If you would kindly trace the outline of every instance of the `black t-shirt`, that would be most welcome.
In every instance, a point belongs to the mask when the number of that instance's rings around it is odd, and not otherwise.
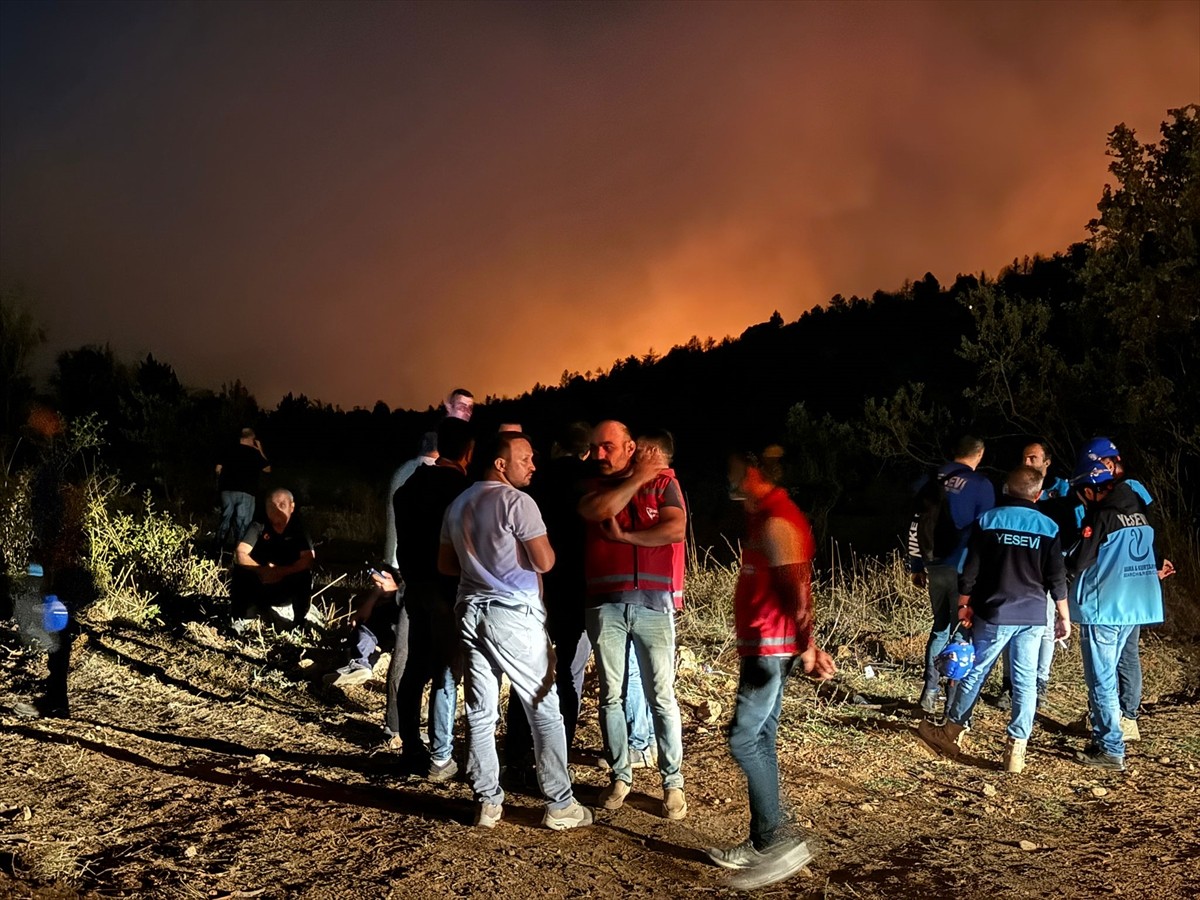
[[[296,562],[304,551],[312,551],[313,545],[301,521],[298,513],[293,513],[282,533],[276,532],[270,523],[252,522],[241,541],[251,546],[250,557],[261,566],[272,563],[278,566],[286,566]]]
[[[575,456],[555,458],[537,470],[528,490],[539,506],[556,559],[554,567],[545,577],[573,590],[577,589],[581,597],[585,585],[584,568],[585,524],[577,509],[579,502],[587,491],[589,479],[595,476],[595,467]]]
[[[218,490],[223,491],[235,491],[253,494],[257,494],[260,472],[270,464],[255,447],[237,442],[224,456],[221,461],[222,469],[218,479]]]
[[[397,561],[403,578],[408,582],[431,581],[437,578],[437,562],[443,516],[450,503],[470,485],[467,476],[454,466],[433,465],[419,467],[396,492],[393,499],[397,534]]]

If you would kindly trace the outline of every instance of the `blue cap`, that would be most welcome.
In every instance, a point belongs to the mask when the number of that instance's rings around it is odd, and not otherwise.
[[[1071,481],[1072,486],[1078,488],[1090,486],[1096,486],[1113,480],[1113,474],[1102,461],[1088,461],[1082,460]]]
[[[34,562],[28,563],[27,571],[27,575],[33,577],[44,577],[44,570],[41,564]]]
[[[1096,461],[1108,458],[1119,458],[1120,454],[1119,450],[1110,438],[1099,436],[1087,441],[1081,450],[1077,468],[1082,468],[1085,461]]]

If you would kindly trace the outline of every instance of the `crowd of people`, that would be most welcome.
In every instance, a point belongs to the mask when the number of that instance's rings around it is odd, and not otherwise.
[[[635,768],[658,769],[664,818],[678,821],[688,816],[681,717],[675,694],[676,616],[684,601],[684,540],[689,512],[674,468],[674,437],[663,429],[634,434],[619,420],[570,424],[556,434],[547,459],[536,463],[533,442],[514,422],[482,435],[472,426],[473,396],[460,388],[446,398],[446,415],[390,480],[384,557],[351,610],[345,665],[325,677],[332,688],[369,681],[379,652],[390,649],[383,728],[409,771],[442,783],[460,774],[454,746],[458,687],[463,687],[467,723],[466,776],[476,800],[475,825],[493,828],[504,818],[505,785],[539,789],[545,801],[544,824],[555,831],[588,826],[595,816],[575,795],[569,758],[578,730],[585,667],[595,658],[603,767],[610,777],[597,802],[604,810],[619,810],[630,793]],[[1069,480],[1053,474],[1048,445],[1031,441],[997,491],[979,470],[985,443],[968,435],[918,489],[908,542],[912,581],[929,592],[932,616],[916,734],[944,756],[959,757],[984,683],[995,664],[1004,667],[1000,706],[1010,711],[1003,767],[1012,774],[1023,772],[1036,709],[1045,701],[1054,651],[1076,632],[1081,645],[1091,741],[1076,757],[1085,765],[1122,772],[1126,741],[1138,741],[1141,698],[1140,627],[1163,621],[1161,581],[1175,571],[1156,545],[1152,496],[1124,471],[1120,453],[1107,437],[1083,446]],[[779,783],[776,736],[787,679],[796,671],[820,680],[836,674],[835,662],[815,643],[811,596],[815,543],[808,521],[783,488],[779,447],[731,455],[727,474],[730,497],[743,502],[747,522],[733,607],[740,671],[728,746],[747,779],[750,833],[742,843],[708,850],[711,860],[757,885],[788,876],[809,861],[814,848],[787,814]],[[270,491],[258,520],[253,516],[260,477],[271,465],[253,430],[245,429],[217,467],[222,511],[218,538],[232,544],[231,606],[235,631],[259,615],[281,626],[304,627],[309,620],[315,552],[288,489]],[[54,682],[53,703],[66,708],[65,675]],[[506,718],[503,768],[495,737],[502,712]],[[507,710],[500,706],[502,678],[510,686]],[[427,736],[421,732],[428,689]]]
[[[1081,449],[1070,481],[1050,475],[1051,455],[1044,442],[1032,442],[1023,449],[1022,463],[1007,475],[998,503],[992,483],[976,470],[985,452],[983,440],[968,436],[960,440],[953,457],[921,486],[909,535],[909,559],[915,585],[929,589],[933,622],[927,644],[924,685],[918,704],[927,715],[918,728],[919,737],[939,753],[958,757],[980,692],[993,666],[1004,657],[1004,688],[998,705],[1011,711],[1003,765],[1008,773],[1022,773],[1037,708],[1045,701],[1054,647],[1078,630],[1089,706],[1084,725],[1092,740],[1075,757],[1082,765],[1123,772],[1126,741],[1138,741],[1142,685],[1139,644],[1141,626],[1163,622],[1161,581],[1175,572],[1172,563],[1161,554],[1153,524],[1153,498],[1142,484],[1126,475],[1118,448],[1105,436],[1088,441]],[[970,639],[951,642],[951,631],[961,627]]]
[[[384,727],[406,770],[440,783],[458,776],[454,730],[458,684],[463,687],[467,725],[466,776],[476,799],[475,824],[491,829],[504,817],[505,787],[539,790],[545,801],[544,825],[556,831],[590,825],[594,812],[575,798],[569,756],[576,739],[586,663],[594,657],[599,690],[599,723],[609,781],[597,800],[603,810],[619,810],[630,793],[635,768],[658,769],[664,817],[675,821],[687,817],[682,721],[675,693],[676,614],[683,605],[687,508],[672,462],[676,448],[671,433],[653,428],[635,436],[621,421],[569,424],[556,434],[545,462],[535,463],[533,441],[513,422],[482,436],[471,426],[472,395],[459,389],[449,397],[438,429],[422,437],[418,456],[400,465],[390,482],[384,562],[371,571],[372,586],[353,600],[346,664],[325,678],[332,688],[369,681],[378,652],[390,648]],[[743,565],[735,596],[737,643],[742,667],[729,746],[747,776],[751,813],[747,840],[708,851],[718,866],[779,877],[807,863],[812,849],[787,816],[779,787],[776,734],[787,677],[795,668],[821,679],[835,674],[834,662],[813,641],[811,583],[815,543],[807,520],[781,487],[778,456],[740,453],[729,460],[729,488],[748,513]],[[267,499],[265,521],[249,525],[236,547],[232,602],[238,624],[255,612],[272,617],[290,607],[292,624],[303,623],[313,547],[295,526],[292,495],[278,489]],[[495,737],[502,713],[506,718],[502,765]],[[267,461],[258,446],[258,460],[242,455],[255,476]],[[501,678],[510,684],[507,710],[500,708]],[[427,733],[422,735],[423,695],[428,688]]]
[[[418,456],[399,467],[389,487],[387,564],[372,573],[373,587],[355,602],[347,664],[326,679],[337,687],[369,680],[373,656],[390,631],[393,638],[385,727],[409,768],[438,783],[457,776],[454,737],[457,686],[463,683],[467,723],[466,775],[477,801],[476,825],[492,828],[503,818],[504,782],[540,790],[546,801],[545,825],[558,830],[590,824],[594,814],[574,797],[568,755],[575,742],[585,666],[593,656],[599,685],[599,723],[609,784],[599,795],[599,807],[619,810],[630,792],[635,768],[657,768],[662,787],[662,815],[675,821],[687,816],[681,723],[675,692],[675,617],[683,602],[686,503],[673,467],[674,439],[659,429],[634,436],[622,422],[574,423],[557,435],[537,477],[532,440],[513,423],[478,439],[472,429],[470,392],[455,391],[437,431],[423,435]],[[985,442],[969,435],[958,442],[951,459],[918,485],[908,543],[913,584],[928,589],[932,614],[916,735],[940,754],[958,757],[985,681],[997,663],[1004,671],[998,706],[1011,712],[1003,765],[1010,774],[1023,772],[1036,709],[1046,700],[1054,647],[1079,634],[1089,703],[1086,725],[1092,740],[1076,757],[1085,765],[1121,772],[1126,741],[1137,740],[1141,695],[1139,627],[1163,621],[1160,581],[1174,570],[1157,548],[1149,492],[1125,474],[1119,451],[1106,437],[1084,445],[1070,479],[1052,473],[1051,451],[1043,441],[1030,442],[997,491],[979,470]],[[745,773],[750,801],[749,838],[735,846],[710,849],[713,862],[730,869],[777,873],[806,863],[812,849],[789,821],[780,793],[775,736],[787,677],[797,669],[817,679],[834,675],[834,662],[814,643],[811,588],[815,547],[808,521],[781,486],[779,450],[732,455],[727,476],[732,497],[744,501],[747,525],[734,604],[740,675],[729,742],[732,755]],[[291,496],[277,490],[267,502],[267,522],[251,525],[237,549],[238,568],[269,605],[299,602],[286,586],[311,566],[312,548],[287,542]],[[496,745],[501,677],[510,683],[502,769]],[[422,736],[422,696],[429,686],[428,739]]]

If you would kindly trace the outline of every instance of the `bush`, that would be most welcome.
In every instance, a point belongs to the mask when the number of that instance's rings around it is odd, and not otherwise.
[[[87,566],[101,595],[94,612],[101,618],[124,618],[139,622],[156,617],[161,609],[155,602],[162,594],[169,597],[193,594],[223,595],[226,591],[217,562],[194,556],[193,546],[196,530],[194,526],[178,524],[167,512],[155,509],[149,492],[131,504],[132,489],[122,485],[116,477],[92,475],[84,483],[85,507],[84,522],[89,541]]]
[[[0,488],[0,560],[3,566],[3,575],[12,577],[25,572],[33,538],[32,520],[30,515],[32,471],[22,470],[5,478]]]
[[[227,593],[217,563],[196,557],[193,552],[194,527],[177,524],[167,512],[156,510],[148,493],[139,497],[115,476],[99,470],[92,451],[101,446],[102,422],[90,416],[71,421],[64,434],[43,448],[37,466],[6,472],[0,488],[0,537],[5,575],[21,574],[32,560],[36,514],[35,483],[43,485],[42,505],[52,493],[56,509],[44,524],[47,532],[42,539],[54,545],[55,564],[62,570],[81,565],[91,579],[87,590],[79,589],[75,602],[83,602],[86,595],[99,596],[92,613],[102,619],[122,617],[139,623],[153,618],[159,613],[158,597],[194,594],[221,595]]]

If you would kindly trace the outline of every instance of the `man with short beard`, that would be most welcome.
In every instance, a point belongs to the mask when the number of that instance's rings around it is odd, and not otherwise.
[[[663,787],[663,814],[674,821],[686,817],[687,805],[683,789],[681,720],[674,690],[675,629],[673,587],[674,563],[672,544],[684,540],[686,519],[681,490],[674,476],[666,474],[667,465],[661,451],[654,447],[638,448],[625,424],[610,419],[597,425],[592,434],[593,455],[601,474],[577,508],[585,521],[585,570],[588,594],[587,629],[594,648],[601,685],[600,724],[612,779],[600,798],[605,809],[620,809],[632,786],[632,770],[624,705],[627,654],[630,643],[638,657],[643,683],[651,707],[658,747],[658,765]]]
[[[469,735],[467,774],[479,806],[475,824],[490,829],[501,821],[503,798],[495,736],[498,721],[500,677],[506,675],[525,709],[532,732],[538,782],[548,805],[542,823],[556,831],[592,824],[592,812],[575,800],[567,765],[567,744],[555,683],[555,655],[545,629],[546,612],[541,593],[541,574],[552,569],[555,559],[537,503],[520,489],[527,487],[535,470],[531,441],[522,433],[500,432],[493,440],[484,478],[459,495],[447,509],[443,522],[437,567],[443,575],[459,577],[457,604],[464,655],[464,676]]]

